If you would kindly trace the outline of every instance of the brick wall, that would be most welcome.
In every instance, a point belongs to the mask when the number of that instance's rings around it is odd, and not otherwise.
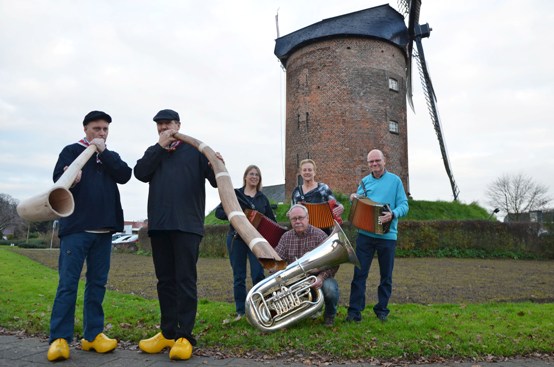
[[[366,158],[368,152],[374,148],[382,149],[386,157],[388,170],[400,176],[407,192],[409,192],[407,144],[405,73],[406,61],[401,50],[392,44],[374,39],[352,37],[327,40],[308,45],[294,52],[287,61],[286,114],[286,175],[285,179],[287,200],[297,183],[298,162],[306,158],[314,159],[317,165],[316,181],[325,182],[336,192],[349,193],[355,190],[360,179],[369,173]],[[389,119],[398,122],[398,134],[389,132]],[[398,81],[398,91],[389,90],[389,77]]]

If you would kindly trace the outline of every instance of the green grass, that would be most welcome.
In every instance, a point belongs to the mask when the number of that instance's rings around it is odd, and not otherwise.
[[[458,202],[437,201],[409,200],[409,214],[400,220],[416,220],[420,221],[429,220],[487,220],[490,215],[485,208],[480,207],[477,203],[465,204]],[[278,205],[275,214],[278,222],[288,223],[286,213],[290,207],[290,203]],[[350,212],[350,204],[348,196],[337,192],[336,196],[337,200],[343,204],[345,210],[342,216],[343,220],[347,220]],[[205,225],[221,224],[229,223],[215,218],[215,211],[213,211],[206,216],[205,221]]]
[[[221,322],[233,314],[234,304],[201,300],[195,330],[200,349],[225,351],[226,355],[245,356],[257,353],[274,357],[295,358],[317,355],[334,360],[377,358],[381,360],[414,360],[421,357],[466,358],[477,358],[490,355],[499,356],[515,356],[554,352],[554,303],[539,304],[530,302],[514,303],[455,304],[420,305],[416,304],[392,304],[389,322],[381,323],[366,310],[362,323],[344,323],[346,309],[340,306],[336,325],[327,329],[319,318],[303,320],[290,328],[267,334],[258,331],[244,320],[226,324]],[[15,253],[8,248],[0,248],[0,326],[9,330],[20,330],[30,334],[47,335],[51,307],[57,285],[57,272]],[[159,313],[157,300],[147,300],[140,297],[108,291],[104,303],[108,336],[135,343],[157,332]],[[81,335],[83,292],[81,283],[77,304],[76,321],[76,334]]]
[[[442,201],[427,201],[409,200],[409,214],[403,219],[408,220],[487,220],[490,215],[487,210],[481,207],[477,203],[465,204],[454,201],[450,202]]]

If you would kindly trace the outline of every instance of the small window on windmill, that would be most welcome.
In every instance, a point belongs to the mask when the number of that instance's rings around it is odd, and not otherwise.
[[[389,78],[389,90],[392,90],[397,92],[399,91],[398,82],[397,80],[393,78]]]
[[[399,126],[398,122],[391,120],[389,120],[389,132],[396,134],[399,134]]]

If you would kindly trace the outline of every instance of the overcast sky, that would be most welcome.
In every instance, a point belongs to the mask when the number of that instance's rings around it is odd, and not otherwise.
[[[181,132],[199,139],[223,155],[235,187],[240,187],[243,168],[252,163],[261,167],[264,185],[284,184],[285,74],[273,52],[277,33],[275,16],[278,11],[281,36],[325,19],[387,3],[379,1],[291,0],[184,1],[96,0],[0,0],[0,191],[21,201],[50,189],[52,171],[61,148],[84,137],[82,119],[91,110],[103,110],[113,117],[107,144],[132,167],[148,147],[158,141],[153,117],[159,109],[170,108],[180,112],[182,123]],[[423,0],[419,23],[429,23],[434,31],[422,42],[436,93],[452,169],[464,203],[476,202],[488,208],[485,188],[496,178],[507,173],[523,173],[549,188],[550,196],[554,195],[554,136],[553,132],[554,76],[552,69],[554,22],[554,3],[550,0],[445,1]],[[414,79],[414,101],[416,112],[408,115],[408,139],[411,195],[417,200],[452,200],[451,189],[441,159],[439,147],[421,92],[420,79]],[[147,185],[133,178],[120,188],[126,220],[146,219]],[[207,210],[220,203],[217,190],[207,186]]]

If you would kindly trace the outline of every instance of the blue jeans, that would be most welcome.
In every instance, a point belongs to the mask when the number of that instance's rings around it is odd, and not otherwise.
[[[227,239],[227,247],[230,261],[233,273],[233,288],[235,304],[237,314],[245,315],[245,302],[247,294],[246,287],[247,265],[247,259],[250,264],[250,272],[253,286],[265,278],[264,269],[256,257],[242,239],[238,236],[235,238],[232,234],[228,234]]]
[[[324,280],[321,288],[324,295],[325,308],[324,317],[334,317],[337,312],[337,307],[339,300],[339,289],[338,284],[335,278],[328,278]]]
[[[392,277],[394,262],[396,244],[396,240],[388,240],[367,236],[359,233],[356,242],[356,254],[360,262],[360,268],[355,267],[351,287],[348,316],[355,320],[361,320],[361,313],[365,308],[365,298],[366,282],[370,268],[375,252],[377,252],[380,275],[380,283],[378,287],[378,303],[372,308],[377,316],[387,316],[390,312],[387,307],[392,291]]]
[[[50,321],[50,343],[59,338],[64,338],[70,343],[73,339],[76,303],[79,279],[85,260],[87,265],[83,312],[83,322],[84,338],[89,341],[93,341],[97,335],[104,330],[104,314],[102,304],[104,298],[110,265],[111,246],[111,233],[96,234],[83,232],[63,236],[61,240],[58,269],[59,275],[59,281]]]

